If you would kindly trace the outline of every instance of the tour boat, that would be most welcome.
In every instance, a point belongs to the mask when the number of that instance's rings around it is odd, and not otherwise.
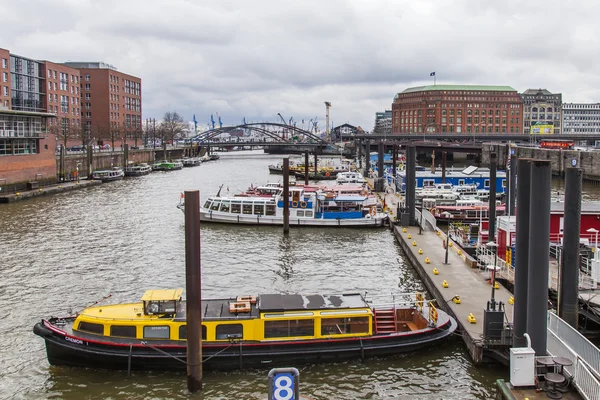
[[[140,164],[127,166],[124,172],[126,177],[127,176],[133,177],[136,176],[141,176],[146,175],[152,172],[152,167],[145,163]]]
[[[97,170],[92,173],[92,179],[97,180],[101,180],[102,182],[106,182],[118,180],[122,179],[124,176],[124,170],[118,167],[114,167],[109,170]]]
[[[174,163],[166,160],[156,162],[152,165],[152,169],[155,171],[169,171],[174,169]]]
[[[358,184],[364,184],[367,182],[361,173],[357,172],[341,172],[337,174],[337,178],[336,179],[338,184],[345,184],[349,183]]]
[[[172,162],[173,166],[172,170],[178,170],[183,169],[184,165],[183,160],[173,160]]]
[[[194,157],[192,158],[186,158],[182,160],[184,168],[185,167],[190,167],[197,166],[201,165],[202,162],[200,158]]]
[[[204,370],[227,370],[253,368],[271,368],[275,366],[296,366],[307,363],[335,362],[377,356],[386,356],[431,347],[453,334],[457,327],[456,321],[418,293],[397,295],[379,306],[367,301],[363,295],[356,293],[332,295],[271,294],[215,299],[202,299],[201,306],[202,361]],[[45,340],[48,363],[55,365],[120,370],[186,370],[187,349],[186,301],[181,299],[182,289],[147,290],[139,302],[113,305],[94,305],[73,316],[43,319],[34,326],[33,332]]]
[[[313,192],[305,192],[302,187],[289,187],[289,226],[351,227],[380,227],[388,220],[388,215],[378,211],[378,202],[374,201],[372,197],[360,195],[339,195],[335,193]],[[281,188],[275,197],[209,197],[200,208],[200,221],[252,225],[283,225],[283,196]],[[177,207],[184,211],[184,204],[180,203]]]

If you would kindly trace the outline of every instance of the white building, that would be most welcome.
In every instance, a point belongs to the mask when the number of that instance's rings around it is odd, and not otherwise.
[[[600,103],[563,103],[563,130],[564,134],[600,134]]]

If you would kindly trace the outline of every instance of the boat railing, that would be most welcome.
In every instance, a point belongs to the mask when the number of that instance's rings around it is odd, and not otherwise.
[[[403,307],[413,307],[418,308],[421,310],[426,302],[435,302],[435,299],[425,299],[425,295],[421,292],[393,293],[388,294],[384,294],[373,297],[366,298],[366,302],[369,303],[372,309],[382,308]]]

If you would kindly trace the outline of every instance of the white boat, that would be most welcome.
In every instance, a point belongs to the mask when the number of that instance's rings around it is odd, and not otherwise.
[[[152,167],[145,163],[141,163],[143,164],[131,165],[126,167],[124,172],[125,176],[141,176],[146,175],[152,172]]]
[[[182,160],[173,160],[172,162],[173,166],[172,170],[178,170],[183,168],[184,164]]]
[[[99,180],[103,182],[113,181],[122,179],[124,176],[124,170],[118,167],[114,167],[110,170],[100,170],[94,171],[92,175],[92,179]]]
[[[302,187],[289,188],[289,220],[290,226],[352,227],[381,227],[388,218],[387,214],[378,211],[377,206],[367,196],[357,195],[338,195],[331,193],[326,194],[322,192],[305,192]],[[208,222],[254,225],[283,225],[283,201],[282,190],[274,197],[209,197],[200,209],[200,220]],[[185,206],[181,203],[177,206],[183,211]]]
[[[185,167],[189,167],[201,165],[202,161],[200,158],[194,157],[192,158],[186,158],[182,160],[184,168]]]
[[[362,174],[358,172],[338,172],[336,180],[338,184],[345,184],[349,183],[358,184],[364,184],[367,182]]]

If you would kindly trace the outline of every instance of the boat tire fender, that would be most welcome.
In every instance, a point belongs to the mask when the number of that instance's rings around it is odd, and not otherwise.
[[[300,203],[300,207],[304,209],[307,207],[307,203],[305,201],[301,201]]]
[[[326,172],[325,176],[328,177],[330,177],[330,172]]]
[[[298,206],[298,201],[293,201],[292,203],[292,207],[295,208],[299,207]]]

